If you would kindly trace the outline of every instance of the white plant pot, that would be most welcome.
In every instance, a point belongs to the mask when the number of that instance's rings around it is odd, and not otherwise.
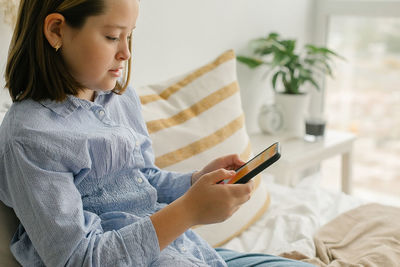
[[[309,95],[304,93],[305,94],[291,94],[275,93],[275,103],[280,109],[282,113],[283,123],[283,131],[290,136],[297,137],[303,137],[305,133],[305,121],[308,109],[309,101]]]

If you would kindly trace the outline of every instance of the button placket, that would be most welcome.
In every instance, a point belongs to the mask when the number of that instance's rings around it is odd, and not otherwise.
[[[112,123],[107,115],[106,111],[102,108],[100,108],[94,111],[94,114],[95,112],[97,118],[104,123],[111,125]]]

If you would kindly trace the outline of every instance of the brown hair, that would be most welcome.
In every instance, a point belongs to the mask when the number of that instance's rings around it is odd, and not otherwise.
[[[47,99],[62,101],[70,94],[77,95],[79,91],[84,87],[74,79],[68,70],[61,55],[50,45],[44,35],[43,29],[46,16],[52,13],[59,13],[64,16],[67,24],[72,27],[79,29],[84,25],[87,17],[103,14],[105,7],[105,2],[101,0],[21,0],[20,3],[17,20],[14,32],[10,45],[5,74],[6,86],[13,101],[19,101],[30,98],[37,101]],[[120,94],[126,89],[130,77],[131,65],[131,61],[128,59],[128,66],[124,76],[124,84],[117,83],[112,92]],[[131,41],[129,41],[129,49],[131,50]]]

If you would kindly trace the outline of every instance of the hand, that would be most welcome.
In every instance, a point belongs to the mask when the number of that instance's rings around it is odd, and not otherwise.
[[[245,164],[245,162],[241,160],[237,154],[233,154],[218,158],[214,160],[208,164],[201,170],[194,173],[191,180],[192,181],[192,185],[203,175],[222,168],[222,169],[231,170],[235,170]]]
[[[200,177],[196,182],[180,199],[185,207],[185,210],[193,225],[200,224],[207,224],[220,222],[225,220],[231,216],[242,204],[249,200],[255,183],[252,180],[245,184],[216,184],[221,180],[231,178],[236,175],[235,171],[223,169],[219,169],[207,173]],[[212,169],[212,164],[208,165]],[[219,164],[214,162],[213,164]]]
[[[207,173],[200,177],[197,181],[185,194],[162,209],[151,215],[150,217],[157,235],[159,245],[161,251],[163,249],[180,235],[192,226],[200,224],[209,224],[223,221],[230,217],[241,205],[249,199],[255,182],[251,181],[245,184],[217,184],[219,180],[231,178],[236,175],[235,171],[221,168]],[[207,166],[211,169],[221,163],[218,160]],[[231,164],[221,164],[227,166]]]

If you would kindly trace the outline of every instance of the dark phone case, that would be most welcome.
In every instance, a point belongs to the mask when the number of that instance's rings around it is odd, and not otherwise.
[[[278,145],[277,153],[272,157],[267,160],[251,171],[236,182],[235,183],[235,184],[239,183],[242,184],[246,183],[255,176],[272,164],[277,161],[280,157],[281,156],[280,152],[280,148]],[[255,158],[259,155],[265,151],[265,150],[261,152],[256,156],[253,158]],[[240,168],[236,170],[236,171],[240,170],[241,166]],[[267,147],[266,151],[268,149]]]

